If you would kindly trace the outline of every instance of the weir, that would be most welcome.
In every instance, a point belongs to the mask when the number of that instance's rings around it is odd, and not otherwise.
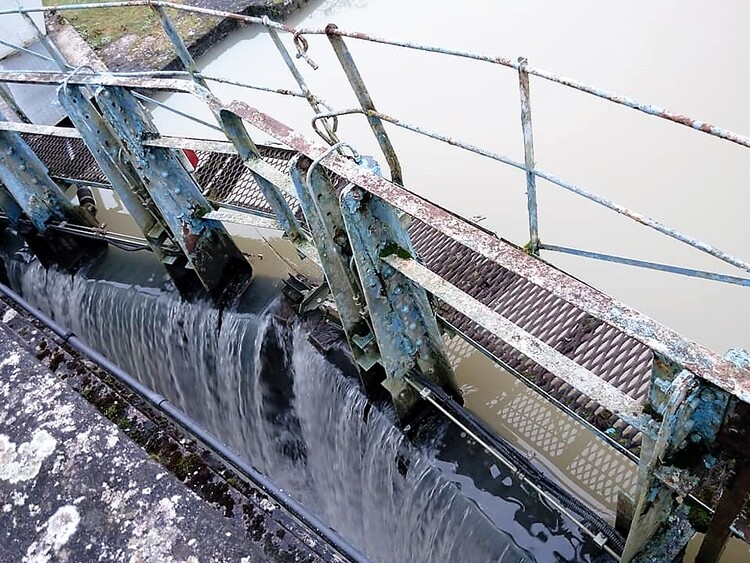
[[[547,80],[748,148],[750,138],[509,59],[349,32],[332,24],[322,29],[295,29],[269,20],[167,2],[108,2],[107,10],[136,6],[155,12],[186,71],[100,72],[62,57],[40,32],[40,39],[60,68],[46,71],[0,71],[0,83],[57,87],[57,96],[74,128],[9,121],[0,122],[0,205],[4,214],[4,282],[58,324],[163,399],[164,403],[186,414],[317,516],[367,559],[392,561],[680,561],[700,522],[706,534],[697,560],[718,561],[730,534],[744,539],[741,512],[747,496],[747,411],[750,400],[750,358],[739,348],[722,357],[543,261],[540,252],[561,252],[741,286],[750,285],[747,262],[535,167],[529,77]],[[518,74],[525,158],[522,162],[379,112],[346,43],[353,39],[509,67]],[[499,365],[638,468],[635,490],[619,490],[616,520],[589,506],[543,465],[515,450],[477,410],[456,366],[456,341],[467,343]],[[522,170],[526,176],[529,241],[523,249],[408,190],[408,177],[389,138],[387,123]],[[275,93],[305,99],[313,109],[312,138],[246,102],[216,98],[169,17],[168,9],[258,24],[273,40],[300,89]],[[536,195],[538,177],[727,263],[743,273],[735,276],[545,244],[540,240]],[[153,124],[143,103],[146,91],[191,94],[208,106],[224,141],[164,137]],[[326,36],[361,107],[334,110],[310,91],[281,37],[287,34],[298,57],[315,68],[305,36]],[[374,157],[361,155],[338,130],[339,117],[364,115],[382,151],[383,171]],[[708,504],[700,497],[714,471],[728,471],[722,495]],[[101,211],[112,194],[128,214],[112,229]],[[249,251],[237,228],[250,229],[263,243]],[[265,273],[260,253],[272,255],[282,274]],[[259,131],[280,144],[265,146],[252,141]],[[0,17],[53,9],[0,10]],[[196,153],[198,166],[188,163],[185,150]],[[296,253],[284,257],[280,244]],[[81,6],[58,6],[61,13]]]

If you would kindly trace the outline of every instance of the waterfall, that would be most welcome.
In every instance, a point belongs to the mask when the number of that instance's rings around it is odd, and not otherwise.
[[[219,311],[205,303],[187,303],[168,293],[43,269],[37,265],[8,261],[8,273],[13,286],[43,311],[190,415],[309,508],[374,561],[501,562],[568,560],[594,561],[572,531],[546,526],[543,535],[517,526],[504,530],[477,499],[488,494],[471,491],[470,479],[450,475],[445,462],[436,460],[435,448],[426,443],[415,447],[395,425],[395,414],[387,408],[374,408],[361,393],[355,381],[328,362],[310,342],[303,320],[279,320],[275,306],[260,314]],[[511,519],[518,508],[533,510],[526,500],[500,499],[494,509]]]

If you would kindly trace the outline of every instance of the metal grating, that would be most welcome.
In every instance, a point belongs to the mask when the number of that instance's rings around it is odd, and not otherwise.
[[[415,220],[409,228],[415,249],[429,268],[527,331],[637,400],[644,400],[648,388],[653,357],[651,349],[519,276],[480,256],[436,230]],[[453,309],[442,305],[445,318],[512,368],[523,374],[592,423],[602,428],[616,427],[629,448],[640,446],[640,436],[635,430],[607,412],[598,405]],[[272,213],[251,173],[237,155],[198,151],[199,161],[194,177],[210,200],[264,213]],[[109,183],[81,139],[23,133],[24,138],[46,165],[53,177],[100,183]],[[288,173],[293,151],[285,148],[258,146],[263,159],[281,172]],[[284,193],[294,213],[303,221],[301,208],[296,199]]]
[[[426,266],[522,328],[637,400],[644,401],[649,384],[653,355],[649,348],[517,275],[480,256],[436,230],[415,220],[409,229],[415,248]],[[445,318],[514,369],[527,377],[592,423],[600,427],[615,426],[631,448],[640,445],[640,434],[601,408],[598,404],[555,377],[534,362],[450,307],[443,306]]]

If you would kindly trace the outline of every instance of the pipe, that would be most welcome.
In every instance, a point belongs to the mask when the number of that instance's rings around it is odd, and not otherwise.
[[[239,456],[185,413],[173,405],[163,396],[153,391],[81,340],[71,331],[65,329],[4,284],[0,283],[0,292],[13,301],[46,326],[75,350],[107,371],[119,381],[131,389],[173,420],[215,452],[308,528],[352,562],[365,563],[369,561],[363,554],[296,500],[286,494],[270,479]]]

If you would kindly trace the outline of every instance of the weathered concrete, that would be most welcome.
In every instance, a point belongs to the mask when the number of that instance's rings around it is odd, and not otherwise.
[[[0,331],[0,348],[3,352],[0,370],[0,539],[5,559],[20,561],[88,560],[139,561],[253,561],[263,559],[257,547],[245,542],[243,530],[224,518],[128,440],[121,432],[57,379],[4,331]]]
[[[0,561],[203,561],[334,561],[342,559],[261,492],[248,483],[158,413],[151,412],[134,396],[91,364],[71,354],[60,341],[20,311],[0,299]]]

